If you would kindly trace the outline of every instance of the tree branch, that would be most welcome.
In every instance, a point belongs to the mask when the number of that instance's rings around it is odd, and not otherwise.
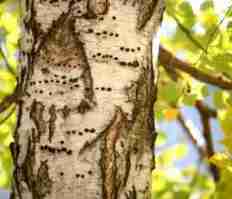
[[[0,121],[0,125],[1,125],[14,113],[16,109],[16,106],[14,106],[5,117],[1,120]]]
[[[8,70],[12,75],[16,76],[16,74],[12,68],[11,67],[5,55],[1,46],[0,47],[0,54],[2,57]]]
[[[201,101],[199,99],[196,103],[196,106],[199,107],[197,108],[201,110],[202,113],[203,111],[206,116],[207,114],[207,117],[212,118],[216,118],[217,116],[217,111],[208,106]]]
[[[5,110],[9,108],[12,104],[12,103],[16,102],[16,96],[14,92],[13,94],[8,96],[4,98],[2,102],[0,102],[0,113],[4,112]]]
[[[196,148],[200,156],[200,159],[204,159],[205,155],[206,155],[206,151],[204,147],[199,144],[197,140],[194,136],[191,130],[184,119],[183,115],[180,113],[179,113],[177,118],[177,122],[178,120],[180,124],[186,134],[192,143]]]
[[[20,87],[18,85],[20,84],[17,84],[17,85],[14,91],[11,95],[5,97],[0,103],[0,113],[4,112],[7,109],[14,103],[15,103],[19,100],[21,92],[20,94]]]
[[[205,106],[202,101],[198,100],[195,105],[200,115],[201,120],[203,129],[203,136],[205,140],[206,146],[207,157],[209,158],[214,154],[214,150],[212,138],[210,124],[210,120],[211,116],[207,109],[205,109]],[[215,181],[218,181],[220,176],[219,177],[219,172],[215,165],[211,164],[210,163],[209,167],[213,177]]]
[[[220,88],[228,90],[232,90],[232,80],[229,80],[222,76],[218,76],[210,75],[194,67],[189,63],[179,59],[176,57],[170,52],[162,46],[160,46],[159,49],[159,60],[160,64],[165,66],[168,65],[173,67],[184,72],[189,74],[190,75],[194,78],[200,81],[207,82],[205,83],[211,84]]]

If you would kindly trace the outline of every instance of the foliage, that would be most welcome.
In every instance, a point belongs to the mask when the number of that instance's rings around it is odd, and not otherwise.
[[[19,9],[16,1],[12,0],[0,2],[0,66],[0,103],[4,97],[10,95],[14,91],[16,84],[16,70],[17,60],[16,58],[18,45],[19,31],[19,22],[18,24],[19,16]],[[9,144],[14,140],[12,134],[15,128],[16,120],[15,105],[11,105],[7,110],[0,114],[0,187],[8,189],[10,187],[11,181],[13,164],[9,148]]]
[[[194,110],[197,101],[203,101],[217,111],[217,117],[214,123],[219,123],[223,137],[221,143],[224,147],[223,152],[217,153],[207,161],[199,155],[200,162],[190,162],[191,166],[180,167],[177,163],[188,156],[198,152],[191,149],[190,143],[182,140],[173,144],[168,144],[168,139],[173,136],[171,128],[164,129],[158,128],[159,134],[156,144],[157,155],[156,168],[153,172],[152,178],[154,179],[152,187],[152,194],[154,198],[165,199],[171,199],[200,198],[205,199],[216,198],[220,199],[229,198],[232,192],[232,161],[231,157],[232,153],[232,137],[231,133],[232,125],[232,96],[230,91],[221,89],[196,80],[189,75],[177,69],[170,63],[169,69],[164,66],[160,66],[159,71],[160,71],[158,99],[155,108],[155,114],[158,125],[164,122],[168,123],[179,122],[179,117],[185,107],[190,107]],[[224,11],[219,12],[216,8],[215,0],[203,0],[199,1],[200,6],[197,11],[193,6],[193,0],[166,0],[166,7],[161,38],[161,43],[178,57],[183,59],[190,63],[197,69],[210,75],[215,73],[220,79],[221,75],[229,80],[232,78],[232,2],[228,0],[224,0],[227,5]],[[17,54],[19,35],[19,10],[18,1],[14,0],[0,1],[0,103],[4,97],[12,93],[16,87]],[[9,190],[12,173],[12,160],[10,154],[9,145],[13,139],[12,132],[14,131],[16,120],[15,106],[13,103],[7,110],[0,114],[0,186]],[[208,163],[215,164],[220,171],[221,177],[219,182],[215,184],[208,171]],[[188,126],[191,131],[195,131],[192,126]],[[184,133],[184,130],[179,129],[179,133]],[[211,133],[216,134],[214,128]]]
[[[154,171],[154,187],[156,182],[158,187],[154,188],[156,198],[219,198],[217,199],[229,198],[232,193],[231,180],[232,172],[231,168],[232,162],[231,156],[232,152],[232,136],[231,132],[232,126],[232,97],[231,92],[197,81],[187,74],[175,69],[171,62],[170,65],[173,70],[169,70],[165,67],[160,67],[160,73],[158,99],[156,106],[156,118],[159,123],[165,121],[173,122],[178,120],[178,115],[185,106],[194,108],[197,101],[201,100],[217,111],[217,121],[220,125],[223,139],[219,142],[224,146],[224,153],[217,153],[210,159],[210,163],[215,164],[220,170],[221,177],[213,195],[214,186],[197,186],[199,180],[196,180],[196,189],[192,188],[198,191],[198,196],[194,196],[194,191],[192,192],[187,189],[182,192],[183,196],[176,195],[172,187],[180,185],[178,190],[183,190],[185,186],[192,187],[191,182],[187,182],[180,184],[177,181],[185,178],[181,173],[180,168],[178,168],[180,175],[173,178],[168,175],[165,168]],[[179,57],[185,60],[199,70],[211,75],[222,76],[229,79],[232,79],[232,10],[232,1],[224,1],[226,4],[224,11],[218,12],[215,5],[216,1],[210,0],[203,0],[198,9],[193,8],[194,1],[180,0],[166,0],[166,10],[164,18],[163,30],[164,34],[161,34],[161,43]],[[206,183],[212,183],[212,179],[204,172],[204,178],[199,177],[203,174],[195,169],[195,175]],[[166,158],[166,147],[161,154]],[[170,135],[170,129],[166,129],[166,134]],[[212,129],[212,134],[217,134],[214,129]],[[160,163],[158,157],[157,168]],[[183,168],[183,172],[189,168]],[[160,191],[163,195],[157,195]],[[168,167],[173,169],[174,165]],[[190,191],[192,195],[187,195]],[[175,153],[173,150],[173,157]],[[159,189],[158,193],[156,189]],[[203,192],[198,190],[204,190]]]
[[[201,168],[201,163],[199,162],[195,165],[189,165],[181,169],[176,166],[175,164],[182,159],[187,156],[189,152],[187,144],[176,144],[172,146],[166,146],[167,142],[167,138],[166,133],[160,132],[156,144],[156,146],[159,153],[156,159],[156,163],[157,167],[153,172],[152,176],[154,181],[152,185],[152,198],[167,199],[171,199],[178,198],[182,199],[197,198],[208,199],[213,198],[214,191],[215,187],[213,180],[209,177],[207,172],[205,172],[205,168]],[[165,146],[165,150],[160,149]]]

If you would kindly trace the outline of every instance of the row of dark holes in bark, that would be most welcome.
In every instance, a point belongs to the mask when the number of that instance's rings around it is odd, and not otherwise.
[[[107,59],[107,58],[114,59],[116,61],[120,60],[119,59],[116,55],[115,58],[113,55],[105,54],[100,53],[102,52],[98,52],[94,54],[93,53],[92,58],[102,57],[100,58]],[[74,68],[81,67],[81,64],[75,64],[77,65],[73,64],[75,65],[65,63],[61,64],[62,63],[56,63],[58,64],[54,64],[54,66],[58,66],[58,67],[62,66],[63,67]],[[122,65],[126,65],[131,66],[138,67],[139,65],[137,61],[129,62],[119,61],[118,64]],[[135,49],[134,48],[130,48],[120,47],[121,52],[122,51],[129,52],[135,52]],[[55,61],[54,59],[50,59],[52,60],[47,60],[47,63],[51,63]],[[137,47],[137,50],[139,51],[142,49],[139,47]],[[123,63],[125,64],[122,64]]]
[[[137,51],[140,51],[141,49],[141,47],[137,47],[135,50],[134,48],[129,48],[121,46],[120,49],[120,51],[123,51],[124,53],[124,51],[129,53],[130,52],[134,53],[136,50],[137,48]],[[101,56],[101,54],[103,58],[106,57],[113,58],[113,56],[111,55],[106,54],[104,55],[103,53],[103,55],[99,52],[100,53],[96,53],[95,56],[98,55],[96,56]]]
[[[71,70],[71,68],[75,69],[76,68],[80,68],[85,67],[83,63],[83,65],[81,64],[74,64],[62,63],[58,63],[54,64],[55,60],[54,58],[50,58],[48,59],[44,58],[48,64],[51,64],[55,67],[61,67],[70,68]],[[77,59],[79,59],[78,56]]]
[[[80,174],[79,173],[75,174],[76,179],[77,178],[81,178],[84,179],[85,177],[85,175],[84,174]],[[93,174],[92,170],[90,170],[88,171],[86,172],[91,176]],[[64,172],[60,172],[59,174],[60,176],[64,176]]]
[[[119,62],[117,62],[117,63],[122,66],[127,66],[138,67],[139,65],[138,61],[136,60],[135,60],[131,62],[120,61],[118,57],[117,56],[113,57],[115,56],[108,54],[103,54],[100,52],[98,52],[92,55],[93,60],[94,59],[98,58],[107,59],[112,59]],[[127,53],[131,52],[133,53],[136,51],[134,50],[140,51],[141,49],[141,47],[137,47],[136,49],[132,48],[129,48],[121,46],[120,49],[120,50],[124,52],[129,52]]]
[[[105,54],[100,53],[102,52],[98,52],[94,54],[93,53],[92,58],[100,57],[104,59],[106,58],[115,59],[113,60],[118,61],[119,59],[119,58],[115,56],[114,58],[113,55]],[[60,66],[64,67],[73,68],[82,67],[82,65],[80,64],[74,64],[74,65],[66,63],[60,64],[62,63],[53,64],[56,66],[60,67]],[[134,50],[140,51],[141,49],[141,47],[137,47],[136,49],[132,48],[129,48],[121,46],[120,49],[121,51],[126,52],[130,52],[134,53],[136,51]],[[132,61],[134,62],[126,62],[128,63],[124,65],[128,65],[132,66],[137,67],[138,65],[137,61]],[[52,59],[47,60],[47,63],[52,63],[56,60],[54,58],[50,58]],[[121,62],[118,62],[121,66],[121,63],[124,61],[120,61]],[[135,63],[137,64],[132,64]]]
[[[49,82],[51,83],[55,83],[59,84],[60,83],[64,85],[65,85],[69,82],[74,83],[78,82],[78,78],[72,79],[72,78],[67,82],[66,80],[62,81],[61,81],[57,79],[55,80],[51,79],[50,81],[46,79],[42,81],[41,80],[37,81],[40,85],[41,84],[43,83],[48,84]],[[95,88],[96,90],[109,91],[109,92],[112,91],[112,88],[110,87],[97,87]],[[32,86],[36,85],[37,84],[36,81],[31,81],[30,84]],[[78,88],[79,86],[79,84],[76,84],[73,86]],[[86,91],[89,91],[90,88],[85,88]],[[70,89],[74,88],[71,85]]]
[[[126,66],[127,64],[127,66],[138,67],[139,65],[138,61],[136,60],[132,61],[132,62],[118,61],[118,60],[120,59],[119,58],[115,56],[114,58],[112,55],[107,54],[103,54],[99,52],[97,53],[92,55],[92,58],[95,59],[98,57],[102,58],[103,59],[112,59],[118,62],[117,63],[122,66]],[[59,64],[54,64],[54,66],[61,67],[74,68],[74,69],[78,67],[80,67],[80,65],[76,65],[66,64],[65,63],[63,64],[57,63]],[[50,63],[49,61],[48,63]]]
[[[96,131],[96,129],[94,128],[88,129],[90,128],[84,128],[84,130],[82,130],[86,133],[95,133]],[[69,130],[65,132],[67,135],[74,134],[76,134],[77,131],[75,130]],[[83,133],[84,132],[80,131],[78,133],[79,135],[83,135]]]
[[[100,88],[97,87],[94,89],[102,91],[111,92],[112,90],[112,88],[108,87],[109,88],[104,87],[100,87]],[[38,90],[39,89],[34,89],[34,93],[39,94],[44,94],[44,91],[42,89]],[[77,84],[75,85],[70,87],[70,90],[72,90],[75,88],[73,87],[78,88],[79,88],[79,84]],[[56,94],[64,95],[66,93],[63,91],[57,91]],[[48,93],[49,96],[52,96],[54,93],[50,91]],[[85,88],[86,91],[89,91],[89,88]],[[28,96],[30,97],[31,96],[28,92]]]
[[[90,34],[92,33],[96,35],[97,36],[99,36],[103,35],[104,37],[108,36],[113,37],[114,36],[115,37],[119,37],[119,33],[115,32],[109,32],[105,30],[104,30],[101,32],[97,31],[96,33],[93,29],[89,28],[87,31],[87,33],[91,33]],[[80,32],[77,33],[79,37],[80,33]]]
[[[78,67],[84,67],[84,63],[80,64],[82,63],[78,63],[74,65],[73,65],[66,63],[62,63],[64,64],[58,63],[54,64],[54,62],[57,60],[53,57],[51,57],[44,53],[42,53],[40,52],[39,54],[41,58],[41,59],[45,60],[48,64],[52,63],[53,64],[56,66],[60,66],[72,68],[71,67],[75,68]],[[80,53],[78,52],[72,52],[71,58],[72,57],[74,60],[75,56],[78,61],[80,57]]]
[[[51,79],[50,81],[46,79],[42,81],[40,80],[36,82],[36,81],[31,81],[30,84],[32,86],[36,85],[38,83],[40,84],[44,83],[45,84],[51,83],[55,83],[59,84],[60,83],[64,85],[66,85],[68,83],[74,83],[78,82],[79,79],[77,78],[70,78],[69,81],[65,80],[61,81],[58,79]],[[97,87],[94,89],[98,90],[111,92],[112,90],[112,88],[110,87]],[[74,87],[79,88],[80,85],[79,84],[75,84],[69,88],[71,91]],[[42,94],[44,93],[43,90],[39,90],[35,89],[35,93],[39,93]],[[67,77],[64,75],[65,76],[61,76],[62,79],[66,79]],[[89,91],[90,88],[85,88],[86,91]],[[49,95],[52,95],[52,92],[49,92]],[[54,76],[57,77],[59,76],[55,74]]]
[[[58,3],[60,1],[58,0],[40,0],[43,2],[47,2],[47,1],[52,4],[54,3]],[[64,2],[70,1],[72,0],[61,0]],[[83,0],[74,0],[77,2],[81,2]]]
[[[67,154],[68,155],[72,155],[73,151],[66,148],[67,147],[56,148],[58,147],[53,147],[46,145],[41,145],[40,148],[41,151],[47,151],[54,154],[57,153],[61,153],[63,152]]]
[[[72,150],[68,150],[68,149],[64,147],[60,148],[57,148],[46,145],[41,145],[40,148],[43,152],[44,150],[46,151],[50,151],[48,152],[54,153],[58,152],[58,153],[62,152],[66,152],[68,155],[72,155]],[[84,128],[83,132],[84,131],[86,133],[90,133],[92,134],[96,132],[96,129],[94,128],[88,129],[90,128]],[[74,135],[78,132],[75,130],[69,130],[64,132],[68,135],[74,134],[72,135]],[[85,134],[81,131],[79,131],[78,134],[79,136],[83,136]],[[62,139],[60,142],[61,146],[62,144],[63,146],[64,142]]]
[[[55,64],[51,62],[48,60],[47,62],[48,64],[52,63],[54,67],[62,67],[72,69],[79,68],[84,67],[80,65],[82,64],[74,64],[62,63],[64,64],[59,63]]]
[[[139,66],[139,62],[136,60],[135,60],[131,62],[122,61],[118,61],[119,59],[118,57],[114,57],[111,55],[106,54],[102,54],[99,52],[100,53],[93,54],[92,57],[93,59],[98,60],[98,57],[106,60],[111,59],[116,60],[119,65],[124,66],[137,67]]]
[[[42,84],[42,83],[46,84],[51,83],[58,83],[58,84],[60,83],[64,85],[68,83],[74,83],[78,82],[79,79],[77,78],[71,78],[67,81],[68,80],[63,80],[67,77],[66,76],[62,76],[63,81],[62,81],[58,79],[51,79],[50,81],[47,79],[46,79],[42,81],[42,80],[37,81],[37,83]],[[30,84],[32,86],[36,85],[36,81],[31,81]]]
[[[68,155],[72,155],[73,153],[73,151],[69,149],[68,149],[65,147],[57,148],[59,147],[53,147],[46,145],[41,145],[40,148],[41,151],[47,151],[53,154],[57,153],[61,153],[63,152],[67,154]],[[138,151],[138,150],[135,146],[133,149],[134,154],[135,153],[139,152]],[[120,142],[120,145],[123,149],[124,147],[124,143],[122,142]],[[61,142],[60,140],[60,144],[63,145],[64,143],[63,139]]]
[[[104,16],[103,18],[102,16],[98,18],[99,21],[103,21],[104,20]],[[112,16],[112,19],[115,20],[117,19],[116,16]]]
[[[64,147],[60,148],[51,147],[47,145],[42,145],[41,147],[40,145],[40,149],[43,151],[47,151],[46,150],[54,154],[55,153],[57,152],[58,153],[64,152],[68,154],[66,155],[72,155],[73,151],[72,153],[72,150],[68,150],[68,149]],[[79,177],[83,178],[85,177],[84,174],[76,174],[76,177],[79,178]],[[92,175],[92,171],[90,169],[88,172],[89,175]],[[63,176],[64,174],[64,172],[60,172],[60,176]],[[61,144],[64,144],[64,141],[61,141]]]

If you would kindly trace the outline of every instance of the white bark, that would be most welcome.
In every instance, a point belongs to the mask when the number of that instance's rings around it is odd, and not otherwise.
[[[17,131],[15,135],[15,143],[12,149],[16,166],[14,174],[14,182],[12,199],[122,199],[150,199],[150,180],[153,167],[153,149],[154,135],[153,105],[155,98],[154,75],[157,71],[156,66],[152,67],[152,37],[158,30],[163,8],[163,0],[57,0],[25,0],[21,2],[24,15],[23,37],[21,43],[21,76],[20,83],[23,95],[19,108],[19,119]]]

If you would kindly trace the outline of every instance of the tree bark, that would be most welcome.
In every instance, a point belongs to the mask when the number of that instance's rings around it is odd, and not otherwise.
[[[18,108],[18,122],[15,134],[15,142],[11,147],[15,165],[13,189],[10,199],[146,199],[150,199],[151,172],[154,166],[153,151],[153,145],[155,136],[153,114],[153,106],[155,99],[156,88],[154,84],[157,74],[156,66],[152,64],[152,36],[157,33],[161,21],[164,4],[162,0],[21,0],[23,19],[20,60],[20,75],[19,86],[21,93],[21,98]]]

